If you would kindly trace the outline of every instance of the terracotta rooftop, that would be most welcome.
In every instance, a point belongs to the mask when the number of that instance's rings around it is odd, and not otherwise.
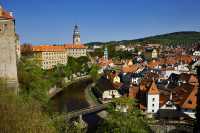
[[[98,65],[102,67],[103,66],[107,66],[113,64],[113,63],[112,59],[106,60],[104,58],[100,58],[99,61]]]
[[[185,64],[190,64],[192,61],[192,56],[188,55],[179,55],[181,56],[177,56],[176,59],[177,60],[180,62],[187,63]]]
[[[124,65],[122,68],[122,72],[127,73],[132,73],[136,72],[139,68],[139,66],[135,64],[131,65]]]
[[[85,49],[87,47],[82,44],[64,44],[64,47],[67,49]]]
[[[155,67],[160,65],[160,62],[155,60],[151,60],[153,61],[148,62],[147,66],[150,68],[155,68]]]
[[[10,15],[10,13],[4,10],[1,6],[0,4],[0,19],[14,19],[14,17]]]
[[[197,99],[196,95],[197,91],[197,87],[194,86],[190,84],[186,83],[176,87],[170,91],[162,90],[160,92],[160,106],[161,106],[166,103],[170,96],[170,92],[172,92],[172,101],[177,105],[182,108],[187,109],[195,109],[196,107],[196,103]]]
[[[153,81],[150,88],[149,87],[148,94],[155,95],[155,94],[159,94],[159,91],[156,84],[154,80]]]
[[[65,51],[65,47],[60,45],[60,46],[46,45],[40,45],[38,46],[32,46],[32,51],[37,52],[43,52],[48,51],[46,52],[60,51]]]
[[[182,85],[175,88],[175,92],[174,94],[175,96],[173,98],[177,104],[179,104],[180,107],[188,109],[195,109],[196,105],[196,96],[195,96],[197,92],[197,88],[192,85],[185,83],[187,84],[182,84]]]

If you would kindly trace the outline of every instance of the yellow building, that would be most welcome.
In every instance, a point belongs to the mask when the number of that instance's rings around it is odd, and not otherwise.
[[[66,50],[68,51],[68,55],[72,57],[77,58],[83,56],[87,56],[86,50],[87,51],[85,46],[81,44],[66,44],[64,45]]]
[[[158,57],[158,54],[156,49],[155,48],[152,52],[152,58],[154,58],[154,59]]]
[[[64,46],[57,46],[45,45],[41,45],[39,46],[33,46],[32,49],[34,57],[39,63],[41,65],[42,69],[51,69],[55,66],[59,64],[67,64],[68,56],[68,52],[65,48]]]

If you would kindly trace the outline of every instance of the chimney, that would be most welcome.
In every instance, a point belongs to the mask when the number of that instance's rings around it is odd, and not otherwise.
[[[3,9],[1,5],[0,6],[0,16],[4,15],[3,14]]]
[[[13,16],[13,12],[9,12],[9,14],[12,18]]]

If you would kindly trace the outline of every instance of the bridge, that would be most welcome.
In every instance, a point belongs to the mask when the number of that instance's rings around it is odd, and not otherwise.
[[[67,118],[72,118],[77,117],[82,118],[82,116],[88,114],[98,112],[106,109],[108,105],[109,104],[99,104],[99,105],[86,108],[81,109],[81,110],[69,112],[67,115]]]

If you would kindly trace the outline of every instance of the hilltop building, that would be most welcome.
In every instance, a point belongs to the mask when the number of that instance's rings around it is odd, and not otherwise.
[[[3,9],[1,5],[0,6],[0,54],[1,52],[0,61],[0,78],[6,79],[9,88],[13,88],[16,89],[18,84],[17,74],[16,59],[16,52],[17,42],[18,38],[15,31],[15,20],[12,12],[8,12]]]
[[[39,45],[41,46],[32,46],[33,56],[34,54],[34,59],[38,62],[42,69],[51,69],[55,67],[56,65],[61,64],[67,64],[68,57],[68,53],[64,46],[63,45],[61,46],[44,45],[43,45]]]
[[[55,67],[56,65],[61,64],[67,64],[68,58],[69,56],[77,58],[82,56],[86,56],[86,48],[82,43],[81,45],[80,38],[80,34],[77,24],[74,29],[73,40],[73,44],[55,45],[47,45],[31,46],[31,48],[30,48],[35,60],[38,62],[42,69],[51,69]]]
[[[80,31],[78,26],[76,24],[74,28],[73,39],[73,44],[64,44],[65,47],[68,52],[68,54],[69,56],[77,58],[83,56],[87,56],[87,52],[86,54],[87,50],[86,48],[82,43],[81,45],[80,36]]]
[[[77,45],[71,44],[64,44],[65,48],[68,52],[68,56],[74,57],[77,58],[83,56],[87,56],[87,51],[86,53],[87,50],[85,46],[81,44],[75,44]]]

